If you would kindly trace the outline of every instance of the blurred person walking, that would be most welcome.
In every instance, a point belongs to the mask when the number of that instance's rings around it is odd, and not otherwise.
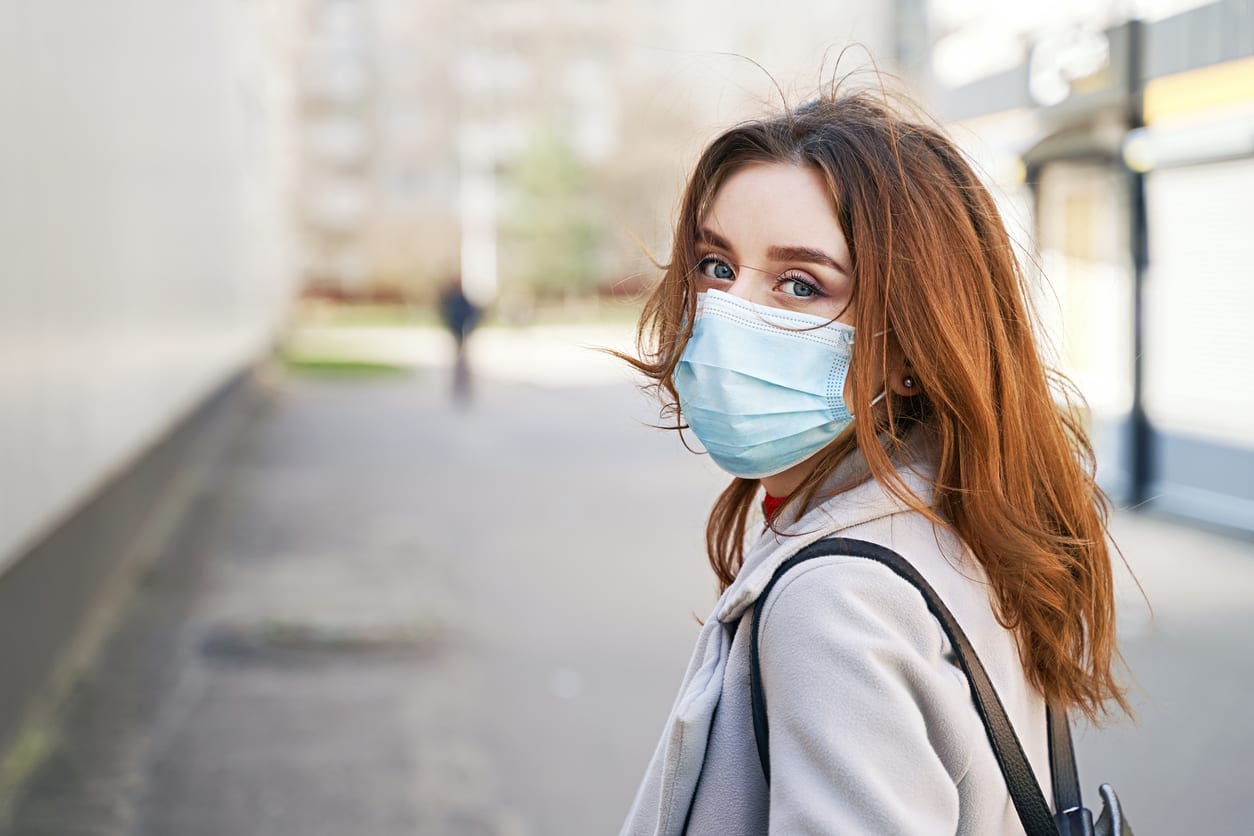
[[[481,316],[481,310],[465,295],[460,277],[452,277],[446,283],[439,296],[439,312],[441,320],[453,337],[455,344],[455,352],[452,379],[452,392],[454,400],[460,402],[467,402],[471,395],[471,374],[466,349],[466,343],[470,334],[478,323]]]
[[[877,95],[839,93],[834,89],[802,107],[727,130],[707,147],[688,180],[664,277],[647,302],[639,327],[640,355],[626,359],[649,378],[676,430],[689,429],[733,480],[714,505],[706,526],[707,552],[723,594],[702,629],[681,690],[622,830],[623,834],[1014,834],[1043,821],[1052,832],[1061,803],[1051,798],[1051,750],[1046,717],[1078,712],[1092,720],[1129,707],[1112,670],[1118,660],[1105,497],[1095,483],[1091,448],[1073,413],[1056,402],[1058,375],[1040,360],[1026,282],[992,198],[954,144],[934,127],[898,116]],[[997,692],[1029,774],[1015,792],[1035,802],[1036,818],[1018,809],[1009,771],[995,752],[950,635],[903,575],[866,555],[893,549],[935,590],[961,626]],[[803,548],[835,535],[841,538],[819,557],[791,562]],[[751,523],[760,506],[765,525]]]

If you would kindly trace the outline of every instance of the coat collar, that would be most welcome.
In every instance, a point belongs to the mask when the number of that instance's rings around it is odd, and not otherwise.
[[[820,490],[820,495],[829,494],[829,498],[797,515],[798,510],[786,508],[777,524],[778,533],[767,528],[746,553],[742,568],[721,598],[716,611],[717,620],[726,624],[734,623],[754,604],[780,565],[808,545],[843,530],[909,509],[910,508],[871,476],[863,456],[856,452],[841,462]],[[931,505],[934,468],[931,455],[921,451],[910,458],[908,464],[898,463],[897,470],[904,483],[927,505]]]

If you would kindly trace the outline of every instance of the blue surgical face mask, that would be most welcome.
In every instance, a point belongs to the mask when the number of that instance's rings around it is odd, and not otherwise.
[[[854,328],[822,317],[754,304],[724,292],[710,289],[699,295],[693,331],[673,375],[682,415],[715,462],[728,473],[749,479],[777,474],[815,454],[844,430],[854,418],[842,397],[854,343]]]

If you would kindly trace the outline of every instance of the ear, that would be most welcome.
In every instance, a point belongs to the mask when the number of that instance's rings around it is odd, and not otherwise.
[[[922,388],[917,375],[907,362],[890,370],[888,383],[891,390],[900,397],[913,397],[922,393]]]

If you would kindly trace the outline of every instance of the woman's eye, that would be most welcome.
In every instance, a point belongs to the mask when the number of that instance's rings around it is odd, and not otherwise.
[[[781,281],[781,287],[788,293],[798,298],[806,298],[814,296],[817,292],[814,287],[798,279],[783,277]]]
[[[713,258],[705,258],[700,263],[699,267],[700,271],[705,277],[714,279],[730,281],[735,278],[733,269],[725,262],[719,259]]]

